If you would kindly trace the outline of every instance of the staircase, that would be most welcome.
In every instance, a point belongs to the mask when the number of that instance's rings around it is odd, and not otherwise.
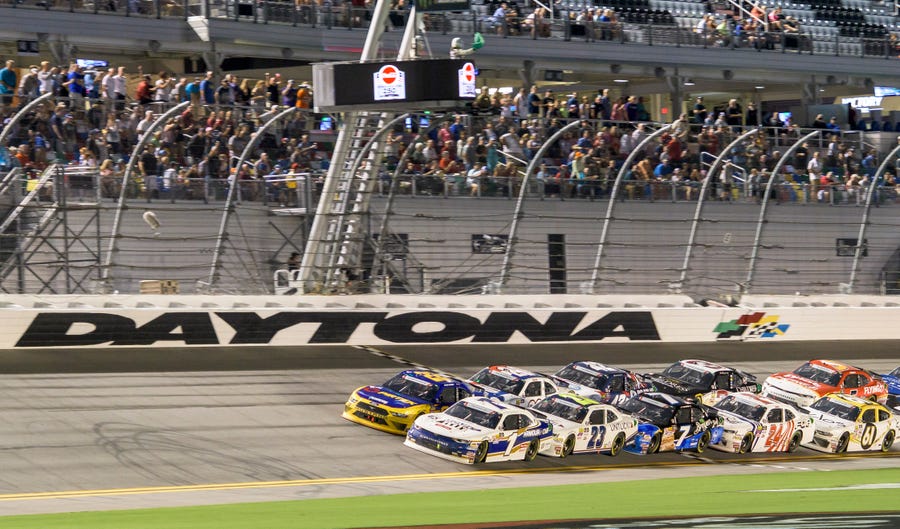
[[[299,276],[302,285],[296,286],[306,292],[335,293],[340,292],[348,272],[358,277],[363,266],[362,255],[368,236],[367,218],[370,199],[376,185],[378,170],[380,165],[378,141],[372,141],[373,137],[392,116],[378,112],[346,112],[345,123],[335,147],[334,158],[324,185],[316,216],[311,230]]]

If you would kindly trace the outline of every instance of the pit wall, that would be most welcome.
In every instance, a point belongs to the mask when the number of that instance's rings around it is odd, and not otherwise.
[[[341,296],[188,296],[166,295],[120,296],[24,296],[0,295],[0,314],[3,330],[0,349],[111,347],[236,346],[327,344],[372,345],[399,344],[470,343],[654,342],[687,343],[755,340],[761,342],[843,340],[900,340],[900,298],[867,296],[746,296],[739,306],[700,306],[687,296],[401,296],[379,295]]]

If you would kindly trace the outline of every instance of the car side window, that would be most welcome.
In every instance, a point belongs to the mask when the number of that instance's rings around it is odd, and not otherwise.
[[[545,395],[551,395],[557,393],[557,390],[554,385],[549,382],[545,381],[543,382],[544,386]]]
[[[457,388],[453,387],[446,387],[442,389],[439,400],[441,404],[452,404],[456,402],[456,392]]]
[[[889,419],[890,415],[887,411],[883,410],[878,410],[878,418],[879,422],[885,421]]]
[[[692,422],[691,417],[691,407],[683,406],[678,409],[675,416],[675,420],[677,424],[688,424]]]
[[[605,415],[604,410],[596,410],[591,413],[589,420],[589,424],[594,425],[600,425],[605,423]]]
[[[870,378],[867,374],[863,373],[859,373],[858,375],[857,373],[859,387],[863,387],[868,385],[872,382]]]
[[[540,396],[541,388],[541,381],[531,381],[526,387],[524,392],[524,396],[529,397]]]
[[[614,393],[620,393],[625,391],[625,385],[624,374],[619,373],[612,376],[609,383],[608,387],[608,391]]]
[[[782,423],[782,410],[777,408],[776,408],[769,411],[766,417],[768,423]]]
[[[458,387],[458,396],[457,400],[461,400],[468,397],[472,396],[470,392],[465,388],[464,387],[460,387],[459,389]]]
[[[607,411],[607,423],[612,423],[616,422],[619,418],[619,416],[615,413],[611,411]]]
[[[843,386],[846,388],[856,388],[860,386],[859,381],[858,375],[854,374],[850,374],[845,377]]]
[[[503,424],[503,430],[517,430],[519,426],[518,427],[519,422],[518,415],[512,414],[514,415],[509,415],[504,419]]]
[[[784,411],[784,420],[787,421],[791,421],[795,419],[796,417],[794,413],[790,410],[786,409]]]
[[[731,378],[730,373],[725,372],[717,373],[715,380],[716,389],[732,389]]]
[[[871,408],[864,411],[861,417],[861,422],[876,422],[876,410]]]

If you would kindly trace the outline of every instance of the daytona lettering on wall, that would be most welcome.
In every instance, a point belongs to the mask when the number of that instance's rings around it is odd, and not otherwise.
[[[444,311],[429,311],[398,313],[350,311],[336,312],[277,312],[265,315],[255,312],[164,312],[141,324],[126,315],[99,312],[49,312],[36,314],[14,346],[18,348],[92,346],[106,344],[114,346],[159,345],[214,345],[317,344],[432,343],[468,342],[479,343],[590,341],[601,341],[609,339],[637,341],[659,341],[660,337],[652,313],[648,311],[583,312],[579,311],[551,312],[543,322],[528,312],[487,312],[483,320],[460,312]]]

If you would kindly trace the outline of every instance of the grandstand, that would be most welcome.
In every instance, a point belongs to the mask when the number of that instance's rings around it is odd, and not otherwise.
[[[617,21],[579,19],[587,5],[558,4],[549,21],[549,35],[528,32],[527,5],[498,21],[493,6],[475,5],[471,13],[432,16],[427,22],[430,48],[444,50],[451,36],[481,30],[489,43],[476,58],[486,85],[533,83],[556,90],[550,110],[522,117],[500,91],[487,94],[475,108],[444,115],[411,115],[404,124],[382,131],[373,119],[365,135],[379,138],[377,181],[362,191],[368,194],[362,257],[345,271],[341,287],[311,291],[395,291],[436,293],[531,292],[687,292],[699,298],[788,292],[801,278],[811,292],[892,292],[896,287],[897,252],[896,115],[871,113],[855,121],[842,114],[839,130],[806,129],[812,122],[782,123],[772,118],[791,108],[827,108],[834,96],[863,94],[873,86],[898,85],[892,38],[896,20],[889,8],[781,3],[782,11],[799,20],[803,29],[830,28],[791,35],[767,25],[743,36],[724,17],[737,6],[639,0],[588,6],[615,11]],[[177,280],[183,292],[287,293],[295,287],[284,263],[291,250],[302,250],[332,151],[338,117],[283,109],[254,100],[240,101],[228,87],[232,100],[176,108],[179,98],[115,110],[111,100],[97,117],[96,102],[52,97],[4,126],[3,142],[26,156],[5,157],[2,289],[7,292],[134,292],[143,280]],[[99,53],[96,43],[70,32],[64,21],[91,20],[97,42],[115,39],[121,52],[108,59],[158,72],[186,58],[196,69],[198,56],[216,69],[240,62],[251,76],[263,69],[303,72],[308,61],[345,58],[362,42],[366,11],[266,2],[248,5],[221,3],[124,4],[114,10],[83,3],[2,6],[22,28],[40,19],[55,63]],[[575,119],[566,102],[570,92],[592,99],[605,86],[615,98],[638,94],[646,99],[645,137],[657,132],[634,158],[636,121],[593,114]],[[758,114],[738,114],[738,123],[692,122],[682,133],[664,130],[697,93],[708,94],[711,114],[730,98],[759,104]],[[476,157],[489,171],[472,176],[456,136],[448,143],[439,135],[440,123],[459,115],[461,128],[484,144]],[[33,137],[59,106],[72,114],[72,138],[60,149],[48,149]],[[152,150],[141,149],[137,127],[145,110],[157,128]],[[680,172],[638,176],[641,157],[654,169],[669,163]],[[82,147],[114,162],[106,171],[83,160]],[[697,27],[705,14],[713,14],[732,35]],[[430,160],[429,140],[457,166]],[[824,166],[813,170],[798,161],[801,147],[806,159],[820,155]],[[109,113],[120,134],[115,152],[110,148]],[[389,57],[397,32],[389,32],[380,54]],[[588,140],[580,160],[574,147],[586,129]],[[679,62],[661,59],[659,49],[671,49]],[[110,20],[135,31],[112,34]],[[108,125],[95,139],[96,119]],[[522,43],[537,39],[523,58]],[[261,140],[244,151],[251,133]],[[412,159],[420,142],[425,159]],[[146,219],[152,211],[160,226]]]

